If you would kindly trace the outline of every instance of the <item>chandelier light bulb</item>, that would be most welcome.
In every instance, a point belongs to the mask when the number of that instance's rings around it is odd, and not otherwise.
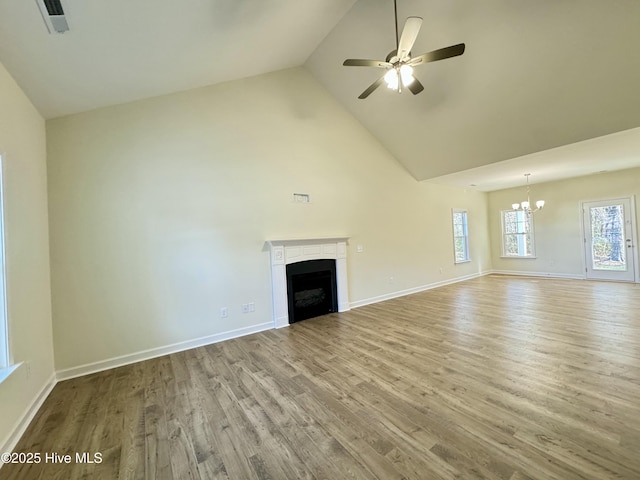
[[[536,203],[537,210],[538,209],[542,209],[544,207],[545,203],[545,201],[543,200],[538,200]]]
[[[520,204],[518,203],[514,203],[513,202],[512,207],[514,210],[518,210],[520,208]]]
[[[522,208],[525,210],[529,209],[530,205],[529,201],[523,201],[522,203],[521,201]]]

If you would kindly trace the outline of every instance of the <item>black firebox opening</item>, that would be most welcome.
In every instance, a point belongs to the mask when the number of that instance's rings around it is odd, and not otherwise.
[[[336,265],[334,260],[310,260],[286,265],[289,324],[299,321],[338,311],[337,298]]]

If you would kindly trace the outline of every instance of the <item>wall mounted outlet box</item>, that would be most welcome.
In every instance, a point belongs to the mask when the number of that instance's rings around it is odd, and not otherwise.
[[[293,196],[293,201],[296,203],[310,203],[310,196],[309,194],[299,193],[294,193]]]

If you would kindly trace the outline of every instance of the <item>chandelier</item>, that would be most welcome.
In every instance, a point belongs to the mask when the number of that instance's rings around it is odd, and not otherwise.
[[[530,173],[525,174],[526,179],[527,191],[527,200],[519,203],[513,203],[511,207],[515,210],[523,209],[522,210],[528,213],[532,213],[537,211],[543,208],[545,204],[545,200],[537,200],[535,203],[536,208],[534,209],[531,208],[530,193],[529,179]]]

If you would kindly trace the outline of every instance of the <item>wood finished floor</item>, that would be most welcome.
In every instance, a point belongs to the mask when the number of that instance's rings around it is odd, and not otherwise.
[[[102,453],[103,463],[94,464],[3,466],[0,479],[323,479],[595,479],[640,479],[640,285],[511,277],[489,276],[257,334],[58,383],[21,440],[16,452]]]

